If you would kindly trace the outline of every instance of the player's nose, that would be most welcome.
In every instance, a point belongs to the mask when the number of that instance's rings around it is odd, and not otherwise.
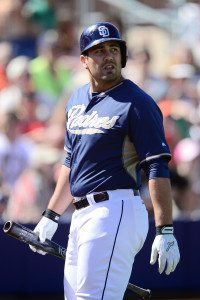
[[[104,56],[104,61],[113,61],[113,56],[111,52],[112,51],[106,50]]]

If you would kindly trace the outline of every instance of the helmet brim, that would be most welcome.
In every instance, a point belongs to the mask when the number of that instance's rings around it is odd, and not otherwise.
[[[112,41],[116,41],[120,43],[118,44],[122,44],[126,45],[126,42],[120,39],[114,38],[108,38],[110,39],[106,38],[101,38],[103,39],[96,40],[92,42],[86,47],[85,48],[81,53],[82,54],[86,51],[97,45],[101,44],[105,42]]]

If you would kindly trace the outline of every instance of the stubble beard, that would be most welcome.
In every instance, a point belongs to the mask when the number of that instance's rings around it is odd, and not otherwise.
[[[121,70],[115,69],[114,71],[108,72],[103,72],[99,70],[99,72],[94,72],[88,68],[88,70],[90,74],[90,79],[93,86],[97,86],[101,87],[99,89],[105,90],[106,87],[107,89],[107,85],[110,86],[114,85],[121,81],[122,76],[121,74]]]
[[[115,81],[119,78],[120,78],[121,74],[120,72],[109,72],[105,74],[102,74],[101,79],[106,82],[110,82]]]

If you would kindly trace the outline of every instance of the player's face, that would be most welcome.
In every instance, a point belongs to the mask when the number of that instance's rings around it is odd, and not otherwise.
[[[93,47],[88,50],[88,57],[82,56],[81,55],[81,59],[83,63],[85,68],[88,69],[91,83],[93,91],[99,91],[107,89],[116,84],[121,80],[121,53],[119,43],[115,41],[108,41]]]

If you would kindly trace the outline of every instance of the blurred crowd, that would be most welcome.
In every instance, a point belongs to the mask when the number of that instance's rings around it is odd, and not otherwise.
[[[64,5],[64,1],[31,0],[25,1],[15,0],[1,0],[0,5],[0,218],[1,222],[12,220],[24,223],[38,223],[54,189],[65,154],[63,149],[65,136],[65,106],[71,94],[80,85],[88,82],[87,75],[81,65],[79,55],[78,37],[81,29]],[[197,53],[200,46],[200,31],[196,34],[196,27],[189,30],[190,36],[194,33],[190,43],[187,42],[188,28],[181,38],[174,40],[169,34],[167,46],[165,41],[165,51],[162,72],[158,72],[155,66],[158,58],[153,50],[150,36],[142,44],[134,43],[134,36],[126,35],[128,28],[124,28],[122,20],[107,17],[106,21],[110,21],[117,25],[129,45],[131,39],[133,46],[129,49],[129,60],[126,67],[123,71],[124,76],[132,80],[153,97],[163,114],[166,138],[171,150],[172,158],[169,164],[170,168],[174,210],[174,219],[200,220],[200,58]],[[144,174],[141,194],[146,204],[151,218],[153,212],[148,190],[148,185]],[[74,207],[69,207],[62,217],[61,222],[69,221]],[[200,7],[196,4],[195,11],[200,24]]]

